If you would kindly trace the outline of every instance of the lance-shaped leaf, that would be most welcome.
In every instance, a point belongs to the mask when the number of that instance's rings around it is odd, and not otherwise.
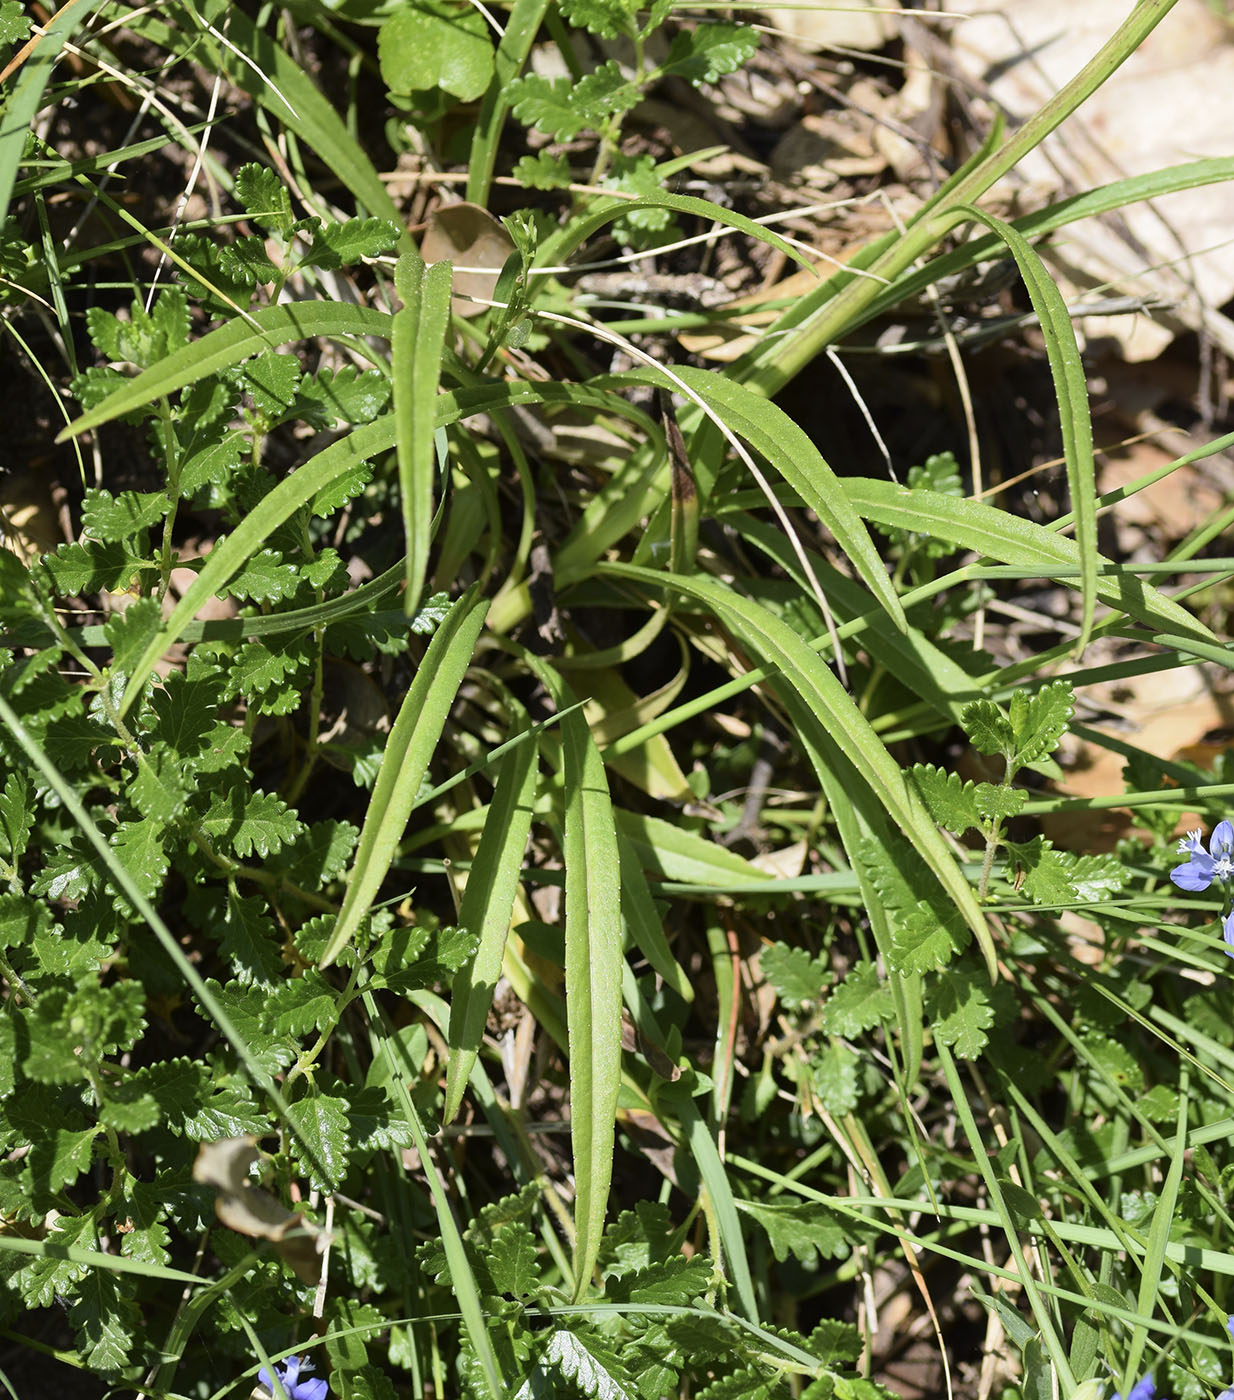
[[[389,336],[392,318],[388,314],[366,308],[321,301],[309,301],[266,307],[244,318],[235,319],[167,356],[130,380],[63,430],[56,441],[66,440],[130,412],[262,352],[290,342],[322,337],[355,336]]]
[[[342,907],[319,966],[328,967],[349,943],[377,895],[402,838],[414,800],[442,732],[451,705],[473,653],[487,612],[487,601],[471,591],[457,601],[433,637],[391,730],[358,844]]]
[[[992,979],[996,972],[996,956],[990,931],[973,892],[915,790],[840,682],[797,632],[766,609],[715,580],[699,576],[672,576],[630,565],[605,564],[600,571],[636,580],[648,586],[671,587],[701,601],[747,647],[775,667],[833,742],[837,744],[889,816],[919,852],[953,902],[982,949]]]
[[[1085,373],[1069,311],[1059,290],[1025,237],[1009,224],[969,204],[961,209],[991,229],[1005,244],[1015,260],[1040,321],[1059,408],[1066,467],[1081,568],[1081,629],[1076,644],[1076,656],[1082,655],[1092,630],[1097,594],[1097,523],[1092,431]]]
[[[903,609],[882,560],[860,516],[846,498],[837,477],[805,431],[778,406],[752,390],[718,373],[679,365],[672,373],[734,432],[744,438],[798,494],[830,532],[864,582],[902,633],[907,627]],[[673,387],[672,379],[661,371],[641,367],[622,376],[626,380],[646,379],[662,387]]]
[[[620,867],[614,814],[602,759],[583,713],[575,707],[576,697],[554,671],[538,665],[537,672],[548,685],[563,716],[561,723],[564,800],[565,920],[565,975],[575,1199],[574,1299],[586,1293],[599,1250],[612,1175],[615,1116],[620,1081],[622,932]]]
[[[475,957],[455,977],[449,1031],[450,1057],[442,1121],[449,1122],[457,1112],[480,1044],[502,962],[531,821],[535,786],[537,747],[523,717],[523,741],[513,745],[502,758],[493,797],[467,881],[459,913],[459,924],[479,936]]]
[[[450,262],[438,262],[427,268],[416,253],[405,253],[396,268],[396,285],[404,304],[394,318],[392,335],[393,405],[397,432],[396,448],[406,543],[406,578],[405,605],[410,616],[418,606],[427,565],[433,504],[435,406],[450,310],[452,268]]]
[[[924,490],[910,491],[891,482],[862,478],[846,478],[842,488],[861,515],[878,523],[931,535],[1009,565],[1031,569],[1064,582],[1084,568],[1078,543],[1049,529],[980,502],[959,499]],[[1096,597],[1100,602],[1152,627],[1165,627],[1191,639],[1216,640],[1208,628],[1178,604],[1135,575],[1134,568],[1118,569],[1102,556],[1096,555]]]

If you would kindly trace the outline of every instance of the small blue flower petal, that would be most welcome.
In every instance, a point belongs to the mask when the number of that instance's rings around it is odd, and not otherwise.
[[[1224,819],[1214,828],[1206,851],[1199,830],[1189,833],[1179,841],[1178,852],[1190,856],[1186,862],[1174,868],[1170,874],[1171,880],[1182,889],[1197,892],[1206,890],[1215,880],[1224,885],[1234,885],[1234,823]]]
[[[1206,890],[1213,881],[1215,864],[1210,856],[1201,851],[1194,854],[1191,860],[1170,870],[1170,880],[1184,890],[1196,892]]]
[[[325,1400],[329,1393],[328,1382],[322,1378],[312,1378],[300,1379],[302,1369],[306,1376],[313,1370],[313,1363],[307,1359],[302,1363],[300,1357],[292,1356],[282,1363],[275,1366],[275,1372],[289,1400]],[[273,1395],[276,1390],[267,1370],[263,1367],[259,1372],[259,1379]]]
[[[1234,957],[1234,912],[1225,918],[1223,925],[1223,938],[1225,946],[1225,951],[1229,956]],[[1228,1324],[1232,1337],[1234,1337],[1234,1316],[1232,1316]]]
[[[1129,1392],[1125,1400],[1155,1400],[1156,1391],[1154,1382],[1151,1376],[1147,1376],[1135,1384]],[[1121,1394],[1116,1394],[1112,1400],[1122,1400]]]

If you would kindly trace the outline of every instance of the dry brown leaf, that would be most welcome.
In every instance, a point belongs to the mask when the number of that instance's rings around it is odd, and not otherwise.
[[[427,265],[448,259],[454,264],[452,309],[455,316],[470,317],[478,316],[486,307],[466,299],[471,296],[491,301],[500,269],[516,247],[503,225],[479,205],[464,202],[439,207],[430,217],[421,245],[421,254]]]
[[[259,1156],[253,1136],[201,1143],[192,1171],[194,1180],[214,1187],[217,1193],[215,1204],[216,1213],[223,1226],[248,1237],[272,1241],[276,1251],[302,1282],[310,1284],[318,1282],[321,1272],[321,1256],[328,1239],[327,1235],[300,1215],[289,1211],[272,1195],[254,1184],[249,1176],[249,1169]]]

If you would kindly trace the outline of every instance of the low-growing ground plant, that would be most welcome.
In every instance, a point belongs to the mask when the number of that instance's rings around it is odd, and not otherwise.
[[[1152,562],[1103,554],[1097,517],[1230,437],[1104,497],[1097,494],[1085,372],[1070,314],[1036,247],[1069,223],[1234,175],[1230,160],[1205,160],[1086,192],[1007,221],[980,201],[1168,16],[1170,0],[1142,0],[1089,66],[1010,137],[998,127],[911,215],[828,273],[722,370],[684,353],[670,309],[589,304],[571,281],[594,250],[624,258],[719,234],[814,265],[766,221],[674,184],[692,159],[650,153],[629,135],[640,103],[673,81],[708,93],[760,52],[752,17],[611,0],[515,0],[511,6],[300,0],[277,13],[210,2],[146,7],[82,0],[34,17],[3,0],[0,39],[13,46],[0,139],[0,330],[39,441],[20,480],[56,462],[59,501],[5,513],[0,566],[0,1248],[0,1379],[11,1393],[370,1400],[409,1396],[871,1400],[896,1393],[889,1319],[937,1358],[938,1394],[1214,1397],[1230,1379],[1234,835],[1228,753],[1163,759],[1091,726],[1093,688],[1155,669],[1227,665],[1223,557],[1199,557],[1224,525]],[[1066,503],[1046,521],[983,497],[956,442],[906,461],[839,460],[776,399],[821,358],[893,310],[996,260],[1014,265],[1041,337],[1061,437]],[[459,170],[479,266],[431,258],[380,168],[414,155]],[[1047,642],[1018,657],[981,646],[984,609],[1044,581],[1066,601]],[[1062,745],[1077,734],[1125,758],[1125,791],[1095,800],[1060,795]],[[1069,848],[1045,821],[1102,805],[1132,810],[1137,830],[1104,851]],[[76,113],[122,111],[87,142]],[[557,55],[559,77],[531,67],[536,44]]]

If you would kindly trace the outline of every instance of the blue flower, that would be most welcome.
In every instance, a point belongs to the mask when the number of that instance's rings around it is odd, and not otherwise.
[[[1178,887],[1191,891],[1205,891],[1214,880],[1226,886],[1234,881],[1234,827],[1229,820],[1223,820],[1215,827],[1205,852],[1200,831],[1196,830],[1180,840],[1177,851],[1190,857],[1185,863],[1172,869],[1169,877]]]
[[[326,1380],[321,1378],[300,1379],[301,1370],[307,1373],[312,1371],[313,1363],[307,1360],[302,1364],[298,1356],[290,1356],[285,1362],[275,1364],[275,1373],[289,1400],[326,1400],[329,1390]],[[273,1395],[275,1389],[268,1371],[263,1367],[259,1372],[259,1379]]]
[[[1135,1384],[1129,1392],[1125,1400],[1155,1400],[1156,1391],[1154,1382],[1151,1376],[1147,1376]],[[1122,1400],[1121,1394],[1116,1394],[1112,1400]]]
[[[1226,954],[1234,958],[1234,912],[1225,918],[1223,925],[1223,936]],[[1234,1335],[1234,1316],[1230,1321],[1230,1330]]]

